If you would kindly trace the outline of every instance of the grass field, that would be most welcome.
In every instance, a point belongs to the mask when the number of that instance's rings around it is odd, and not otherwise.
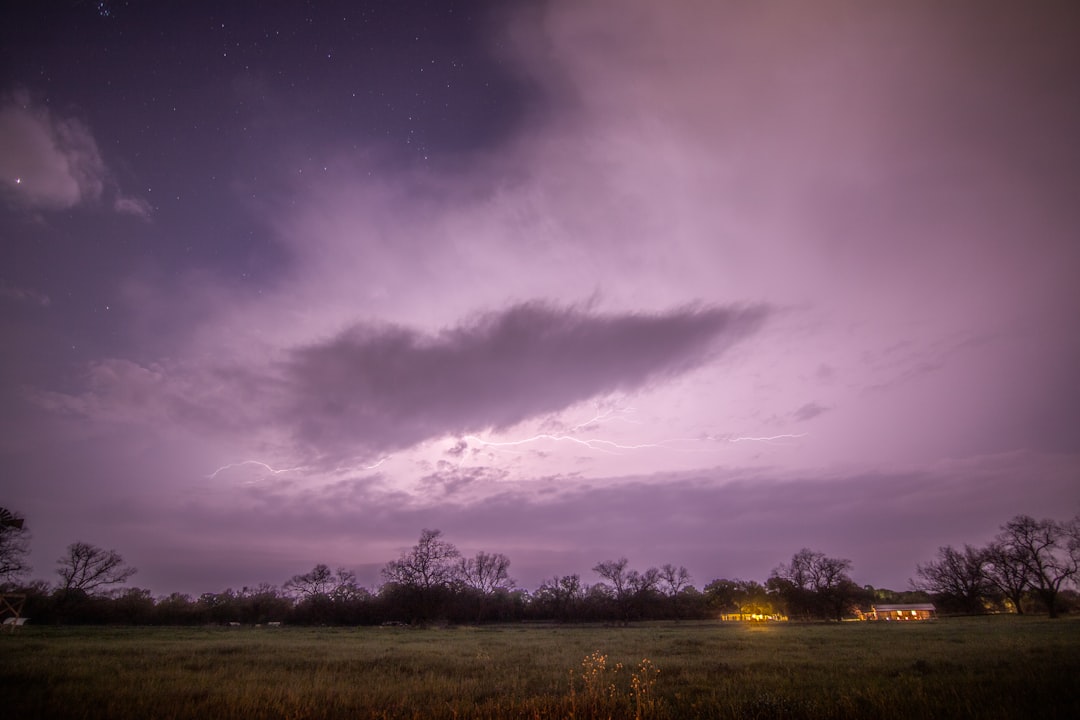
[[[7,718],[638,718],[1080,718],[1080,620],[1003,617],[946,619],[923,624],[756,625],[693,623],[631,626],[626,628],[508,626],[437,629],[379,628],[59,628],[27,626],[0,636],[0,716]]]

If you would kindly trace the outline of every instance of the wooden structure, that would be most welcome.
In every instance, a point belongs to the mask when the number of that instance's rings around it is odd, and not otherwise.
[[[865,619],[873,621],[922,621],[936,619],[937,615],[936,608],[932,603],[911,603],[907,604],[885,604],[872,606],[870,611],[865,614]]]
[[[4,594],[0,593],[0,617],[10,613],[10,617],[3,618],[2,626],[8,628],[10,632],[14,632],[14,628],[23,625],[26,621],[21,615],[26,598],[25,594],[8,593]],[[17,516],[5,508],[0,507],[0,532],[9,531],[21,531],[24,527],[24,519]]]
[[[776,613],[767,614],[759,612],[724,612],[719,615],[719,620],[726,622],[734,622],[738,621],[753,622],[776,621],[787,621],[788,617],[782,614]]]
[[[4,615],[10,612],[10,617],[5,617],[1,625],[13,633],[15,628],[24,624],[26,619],[21,617],[21,615],[26,598],[26,594],[2,594],[0,597],[0,615]]]

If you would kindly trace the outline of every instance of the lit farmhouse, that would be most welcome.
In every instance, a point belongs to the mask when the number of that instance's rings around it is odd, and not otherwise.
[[[890,604],[874,605],[864,616],[866,620],[889,621],[916,621],[936,619],[937,615],[935,606],[930,603],[913,603],[911,604]]]

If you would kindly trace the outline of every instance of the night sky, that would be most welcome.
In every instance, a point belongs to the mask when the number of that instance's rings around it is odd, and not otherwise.
[[[320,563],[351,568],[366,586],[426,528],[438,528],[465,553],[504,552],[521,587],[573,571],[594,583],[593,564],[625,555],[638,570],[668,562],[687,566],[698,587],[720,577],[760,580],[802,546],[852,560],[855,581],[901,590],[941,544],[985,543],[1014,514],[1067,519],[1080,510],[1080,15],[1074,2],[789,2],[598,0],[535,2],[205,2],[5,2],[0,11],[0,504],[27,517],[35,577],[55,581],[54,560],[75,540],[115,549],[140,570],[131,582],[160,594],[279,583]]]

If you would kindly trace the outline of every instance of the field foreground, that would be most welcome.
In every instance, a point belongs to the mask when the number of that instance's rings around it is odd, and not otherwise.
[[[941,620],[924,624],[755,625],[698,623],[631,626],[627,628],[524,626],[435,629],[381,628],[57,628],[25,626],[12,634],[0,633],[0,703],[4,717],[19,718],[598,718],[1003,718],[1079,718],[1080,706],[1080,619],[988,617]]]

